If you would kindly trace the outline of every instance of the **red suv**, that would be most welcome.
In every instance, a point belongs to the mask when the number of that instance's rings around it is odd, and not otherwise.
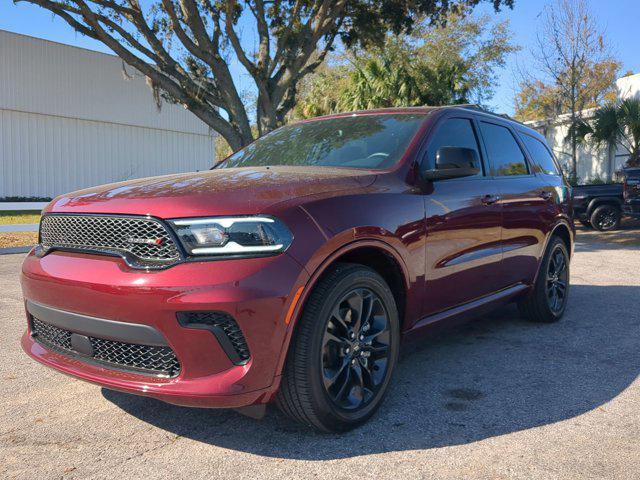
[[[568,187],[542,136],[517,122],[469,106],[368,111],[324,117],[281,127],[219,163],[210,171],[149,178],[91,188],[58,197],[48,205],[41,220],[39,245],[24,259],[22,282],[28,325],[21,345],[32,358],[64,373],[113,389],[187,406],[237,408],[258,417],[273,400],[292,418],[323,431],[343,431],[366,421],[380,405],[395,368],[401,341],[438,326],[469,318],[508,302],[518,302],[525,317],[538,322],[558,321],[567,306],[570,258],[574,235]]]

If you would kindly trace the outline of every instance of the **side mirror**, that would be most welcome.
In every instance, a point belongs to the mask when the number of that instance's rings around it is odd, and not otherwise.
[[[442,147],[436,152],[435,164],[435,168],[424,171],[422,176],[427,180],[439,180],[472,176],[480,173],[480,161],[476,150],[462,147]]]

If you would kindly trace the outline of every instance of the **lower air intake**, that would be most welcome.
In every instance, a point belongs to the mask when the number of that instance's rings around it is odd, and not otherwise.
[[[133,344],[100,338],[88,337],[91,344],[92,354],[88,356],[75,351],[72,342],[73,332],[60,328],[42,321],[32,316],[31,321],[31,332],[34,339],[45,347],[60,353],[71,356],[80,355],[91,360],[104,366],[137,373],[174,377],[179,374],[181,366],[173,351],[170,347]]]
[[[250,353],[248,345],[244,336],[239,326],[232,316],[223,312],[209,311],[199,311],[195,312],[180,312],[177,314],[179,323],[184,327],[188,328],[208,330],[215,335],[223,349],[233,363],[237,365],[245,364],[250,359]]]

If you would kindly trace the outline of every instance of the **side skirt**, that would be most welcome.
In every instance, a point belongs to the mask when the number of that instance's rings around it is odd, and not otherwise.
[[[531,286],[519,283],[494,293],[472,301],[423,318],[416,323],[412,328],[404,333],[404,338],[408,340],[412,339],[442,328],[458,325],[490,311],[501,305],[508,303],[515,297],[527,291]]]

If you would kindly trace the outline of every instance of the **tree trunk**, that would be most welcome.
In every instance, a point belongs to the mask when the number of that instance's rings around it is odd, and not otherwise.
[[[270,98],[265,94],[258,94],[257,111],[257,119],[258,135],[261,136],[272,131],[278,127],[276,112],[276,110]]]
[[[571,90],[571,125],[570,129],[571,151],[571,184],[577,184],[577,138],[576,134],[577,122],[577,81],[575,73],[575,65],[572,61],[571,68],[571,83],[572,81]]]
[[[572,172],[573,182],[577,183],[577,140],[574,128],[571,137],[572,159]]]

